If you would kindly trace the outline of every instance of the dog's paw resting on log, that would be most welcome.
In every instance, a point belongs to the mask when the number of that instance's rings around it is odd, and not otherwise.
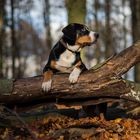
[[[45,66],[43,70],[43,77],[42,90],[45,92],[47,92],[51,90],[52,79],[53,73],[57,72],[61,72],[70,73],[69,78],[70,83],[72,83],[73,84],[77,82],[79,76],[82,72],[86,70],[86,68],[84,64],[82,62],[80,56],[80,52],[82,48],[86,46],[90,46],[96,43],[99,36],[100,35],[96,32],[90,31],[87,26],[80,24],[76,23],[72,23],[62,29],[63,35],[59,41],[56,44],[51,51],[49,57],[48,62]]]

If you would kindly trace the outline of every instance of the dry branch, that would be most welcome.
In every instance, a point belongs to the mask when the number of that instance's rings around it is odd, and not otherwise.
[[[124,80],[120,77],[125,73],[132,67],[140,61],[140,41],[134,44],[130,47],[124,50],[120,53],[114,56],[98,69],[96,70],[90,70],[82,74],[79,79],[77,84],[71,85],[68,80],[68,74],[56,74],[53,79],[52,90],[48,93],[42,93],[41,88],[42,77],[40,76],[22,79],[18,79],[13,81],[5,80],[1,80],[0,91],[0,101],[2,104],[11,105],[16,106],[14,105],[27,106],[45,103],[60,103],[72,105],[78,104],[83,105],[96,104],[114,99],[120,99],[120,98],[133,101],[140,102],[140,91],[139,89],[140,85],[130,82]]]

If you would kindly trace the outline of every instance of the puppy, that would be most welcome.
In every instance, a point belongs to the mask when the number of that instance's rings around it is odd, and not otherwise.
[[[51,89],[52,79],[53,74],[60,71],[61,72],[70,73],[69,78],[70,83],[74,84],[75,83],[76,83],[81,72],[85,71],[86,69],[85,65],[82,62],[80,56],[80,52],[83,47],[88,46],[95,44],[99,36],[100,35],[96,32],[90,31],[87,26],[80,24],[76,23],[72,23],[62,29],[63,35],[59,41],[56,44],[51,51],[49,57],[48,62],[45,66],[43,70],[43,79],[42,88],[44,92],[48,92]]]

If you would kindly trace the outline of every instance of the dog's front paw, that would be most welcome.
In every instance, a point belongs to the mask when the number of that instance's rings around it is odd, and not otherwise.
[[[78,78],[79,77],[73,74],[70,74],[69,79],[70,83],[74,84],[75,83],[77,82]]]
[[[81,72],[81,70],[77,68],[75,68],[70,74],[69,79],[70,83],[74,84],[75,83],[76,83]]]
[[[42,83],[42,90],[45,92],[47,92],[51,90],[51,88],[52,80],[48,80],[50,81],[46,81]]]

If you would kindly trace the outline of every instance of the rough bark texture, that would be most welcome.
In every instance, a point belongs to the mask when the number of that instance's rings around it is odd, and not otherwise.
[[[3,77],[3,55],[4,41],[5,43],[4,37],[5,33],[4,35],[5,31],[4,33],[4,27],[3,29],[5,20],[4,18],[5,14],[5,6],[4,8],[5,4],[5,1],[1,0],[0,1],[0,77]]]
[[[111,21],[110,23],[111,19],[111,15],[112,9],[111,11],[112,7],[111,8],[112,3],[111,0],[105,0],[105,26],[104,35],[105,49],[105,58],[107,58],[111,56],[115,51],[114,49],[114,45],[113,34],[111,33],[113,33],[111,25]],[[109,37],[106,36],[110,35],[109,36]]]
[[[135,42],[139,40],[140,32],[140,1],[138,0],[130,0],[131,15],[132,27],[132,32],[133,42]],[[134,68],[134,77],[136,82],[140,82],[140,73],[139,75],[140,71],[140,64],[137,64]]]
[[[67,9],[68,15],[68,23],[80,23],[84,24],[85,23],[86,9],[86,0],[65,0],[65,4]],[[78,19],[77,17],[78,14]]]
[[[48,93],[42,93],[41,88],[42,77],[40,76],[28,78],[15,80],[12,82],[8,81],[1,81],[0,88],[0,102],[4,104],[11,105],[16,106],[14,105],[24,106],[24,107],[32,105],[46,103],[46,104],[53,103],[60,103],[72,105],[87,105],[96,104],[111,100],[120,98],[138,102],[140,102],[140,85],[135,83],[126,81],[121,78],[121,76],[128,71],[131,67],[140,62],[140,41],[130,47],[126,49],[120,53],[114,56],[106,62],[106,63],[96,70],[91,70],[86,72],[81,75],[79,79],[77,84],[71,85],[68,80],[68,74],[59,74],[55,75],[53,79],[52,90]],[[5,87],[4,89],[3,84]]]

